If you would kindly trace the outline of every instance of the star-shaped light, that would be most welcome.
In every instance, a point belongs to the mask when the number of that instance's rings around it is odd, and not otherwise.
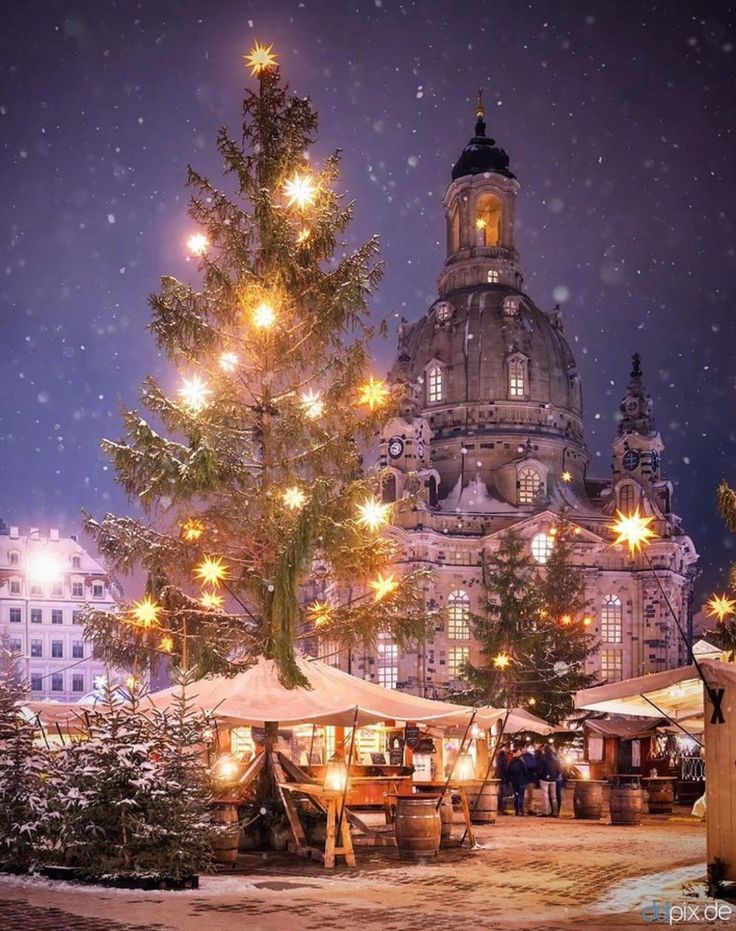
[[[561,478],[564,483],[570,483],[572,480],[572,473],[566,470],[561,473]]]
[[[654,516],[646,517],[640,514],[638,507],[635,512],[628,516],[617,510],[618,520],[609,528],[619,535],[612,545],[624,543],[628,544],[630,555],[634,555],[646,544],[652,539],[658,536],[648,525],[654,520]]]
[[[216,588],[220,583],[228,577],[228,569],[220,557],[214,557],[208,556],[195,568],[195,575],[202,583],[210,585]]]
[[[202,535],[204,531],[204,525],[200,520],[193,518],[184,521],[181,530],[181,537],[186,542],[196,542]]]
[[[264,301],[255,308],[252,315],[253,324],[259,329],[269,329],[275,323],[276,315],[274,308],[268,302]]]
[[[212,592],[204,592],[199,600],[202,607],[208,610],[221,610],[224,604],[224,597]]]
[[[568,626],[572,623],[572,619],[570,615],[568,614],[564,614],[566,615],[562,615],[561,620],[562,625],[567,626]]]
[[[364,503],[358,506],[359,517],[358,518],[358,523],[363,526],[372,531],[376,530],[382,525],[388,522],[388,516],[391,509],[391,505],[382,503],[374,498],[367,498]]]
[[[379,602],[385,597],[397,589],[399,584],[393,573],[387,576],[379,573],[376,579],[369,582],[369,587],[373,589],[374,595],[374,602]]]
[[[306,500],[306,495],[298,486],[293,486],[286,489],[283,493],[283,497],[284,505],[291,510],[297,511],[303,507]]]
[[[161,607],[147,596],[141,601],[135,602],[131,610],[131,614],[135,623],[146,629],[157,625]]]
[[[316,601],[309,605],[307,611],[309,619],[317,626],[322,626],[331,620],[333,608],[331,604],[327,602],[322,602]]]
[[[298,232],[297,238],[297,243],[302,244],[306,242],[311,236],[311,232],[308,228],[304,227]]]
[[[723,595],[713,595],[706,604],[707,614],[712,617],[716,617],[721,622],[728,616],[736,614],[736,600],[729,597],[724,593]]]
[[[209,242],[205,234],[199,232],[191,235],[187,242],[187,247],[192,254],[196,256],[201,256],[206,252]]]
[[[593,619],[589,616],[584,616],[582,620],[583,625],[587,627],[587,626],[591,626],[593,622]]]
[[[316,419],[322,415],[324,408],[324,403],[321,399],[320,393],[311,389],[301,395],[301,403],[304,409],[305,415],[310,419]]]
[[[163,652],[167,653],[171,653],[174,646],[174,642],[172,637],[166,635],[161,638],[159,645],[159,649]]]
[[[138,679],[135,675],[130,675],[125,678],[125,683],[129,690],[133,690],[137,688],[140,684]]]
[[[233,352],[226,351],[222,353],[219,358],[219,365],[222,370],[228,373],[233,372],[237,367],[239,360],[237,355]]]
[[[500,653],[494,657],[493,662],[494,667],[501,670],[505,669],[509,666],[511,661],[509,656],[505,653]]]
[[[256,42],[254,47],[250,51],[248,55],[243,56],[247,65],[250,69],[252,76],[258,76],[263,72],[277,65],[277,60],[276,56],[273,52],[273,45],[266,46]]]
[[[487,228],[487,219],[480,217],[478,217],[475,222],[476,229],[481,230]]]
[[[371,375],[368,381],[360,387],[358,400],[360,404],[366,404],[371,411],[384,405],[389,395],[389,390],[385,382],[381,380],[375,380]]]
[[[212,392],[197,374],[189,378],[183,378],[183,386],[179,391],[179,395],[183,398],[184,402],[192,411],[196,413],[200,411],[206,406],[208,397]]]
[[[307,173],[299,174],[297,171],[284,185],[284,192],[287,198],[287,207],[295,206],[300,210],[313,204],[317,194],[317,188],[312,177]]]

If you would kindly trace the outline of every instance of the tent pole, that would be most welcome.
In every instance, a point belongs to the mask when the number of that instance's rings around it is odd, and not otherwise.
[[[471,815],[476,809],[480,800],[483,791],[486,785],[495,762],[509,716],[512,710],[508,708],[499,733],[492,753],[491,753],[484,777],[471,811]],[[467,825],[460,840],[460,845],[462,845],[467,835]]]
[[[644,694],[639,695],[649,704],[663,717],[682,731],[685,735],[694,740],[697,745],[703,748],[704,744],[688,731],[678,722],[665,712],[663,710]]]
[[[313,725],[310,743],[307,764],[307,769],[310,769],[312,764],[312,758],[313,748],[315,737],[316,724],[314,722]]]
[[[452,780],[457,762],[461,753],[463,752],[466,739],[477,714],[477,709],[474,709],[471,716],[462,739],[458,753],[455,758],[449,774],[448,775],[443,789],[436,805],[436,810],[439,810],[440,806]]]
[[[353,756],[359,709],[357,704],[355,707],[348,760],[346,777],[342,793],[341,803],[338,822],[336,830],[336,838],[338,843],[340,843],[341,833],[345,803]]]

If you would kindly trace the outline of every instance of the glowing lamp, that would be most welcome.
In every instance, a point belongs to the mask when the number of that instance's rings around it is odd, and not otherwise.
[[[307,610],[309,619],[317,626],[322,626],[330,621],[332,616],[332,605],[327,602],[321,602],[317,601],[310,604]]]
[[[159,645],[159,649],[163,652],[167,653],[171,653],[174,646],[174,642],[172,637],[166,635],[161,638]]]
[[[145,629],[147,629],[157,624],[161,608],[157,603],[153,601],[148,596],[141,601],[135,603],[131,611],[134,622]]]
[[[125,683],[128,689],[132,691],[136,689],[140,685],[139,681],[137,677],[133,675],[128,675],[125,680]]]
[[[273,45],[266,46],[256,42],[254,47],[250,51],[248,55],[243,56],[247,66],[250,70],[252,76],[259,76],[264,72],[277,65],[277,60],[276,56],[273,52]]]
[[[495,668],[503,670],[507,668],[510,664],[510,658],[506,653],[501,653],[494,657],[493,664]]]
[[[188,239],[187,244],[189,251],[196,256],[201,256],[206,252],[209,242],[206,236],[202,233],[194,233]]]
[[[201,521],[193,518],[184,522],[181,529],[181,533],[182,539],[186,542],[196,542],[202,535],[204,531],[204,526]]]
[[[584,618],[583,616],[583,625],[585,626],[589,626],[593,623],[593,619],[589,616],[585,616]]]
[[[715,617],[722,622],[725,617],[736,614],[736,600],[729,598],[726,594],[718,595],[714,594],[706,605],[706,611],[709,616]]]
[[[272,327],[276,319],[276,314],[274,308],[268,303],[264,301],[255,308],[252,315],[253,324],[256,328],[264,330]]]
[[[336,792],[343,792],[347,789],[348,783],[348,769],[344,758],[339,752],[335,752],[329,760],[326,767],[323,784],[325,790]]]
[[[302,394],[301,401],[306,417],[313,420],[318,418],[323,413],[324,405],[319,392],[311,390]]]
[[[630,555],[634,555],[652,539],[658,536],[649,526],[654,520],[653,516],[646,517],[639,512],[638,507],[635,512],[628,516],[617,510],[617,521],[609,528],[618,535],[613,545],[625,543],[629,549]]]
[[[570,483],[572,480],[572,473],[566,470],[562,472],[561,477],[562,481],[566,483]]]
[[[362,504],[358,506],[359,517],[357,522],[371,531],[377,530],[381,525],[387,523],[391,505],[382,503],[374,498],[369,498]]]
[[[59,563],[55,556],[50,553],[44,552],[33,553],[29,560],[28,567],[28,577],[32,583],[41,586],[45,586],[61,580],[61,572]]]
[[[455,774],[459,781],[469,781],[475,779],[475,766],[473,758],[469,751],[465,750],[459,754],[455,768]]]
[[[286,489],[283,494],[284,505],[291,510],[296,511],[300,510],[304,506],[306,499],[306,495],[301,489],[295,486]]]
[[[300,230],[297,236],[297,243],[302,244],[308,241],[311,235],[311,231],[305,227]]]
[[[480,230],[484,230],[487,226],[487,220],[482,217],[478,217],[475,222],[476,229]]]
[[[218,758],[213,768],[215,778],[219,781],[224,782],[231,782],[235,780],[239,774],[240,766],[237,760],[230,755],[226,754]]]
[[[223,352],[219,358],[219,367],[225,372],[229,373],[234,372],[238,364],[238,356],[233,352]]]
[[[532,706],[536,705],[536,699],[535,697],[531,697],[528,699],[528,703],[531,707]]]
[[[200,599],[200,604],[207,610],[221,610],[224,604],[224,597],[211,592],[205,592]]]
[[[376,380],[371,375],[367,382],[360,387],[358,400],[360,404],[366,404],[371,412],[372,411],[384,405],[389,395],[389,391],[384,381]]]
[[[195,570],[195,574],[200,581],[213,587],[217,587],[220,583],[228,577],[228,571],[221,558],[207,556]]]
[[[284,185],[284,192],[287,198],[287,203],[288,207],[295,206],[299,209],[303,209],[313,203],[316,197],[317,189],[312,178],[307,174],[302,174],[296,173]]]
[[[178,391],[186,406],[190,408],[195,414],[200,411],[207,405],[207,400],[211,392],[204,381],[196,375],[189,378],[184,378],[182,388]]]
[[[369,587],[373,589],[374,593],[374,602],[380,602],[383,598],[397,589],[399,584],[394,575],[383,576],[380,572],[376,579],[369,583]]]

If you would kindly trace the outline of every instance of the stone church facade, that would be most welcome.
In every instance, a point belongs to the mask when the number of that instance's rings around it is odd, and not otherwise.
[[[691,629],[692,591],[697,553],[672,508],[672,488],[662,470],[663,441],[654,424],[652,399],[646,391],[639,356],[634,356],[628,389],[620,407],[618,433],[612,440],[612,468],[608,477],[590,478],[583,427],[581,380],[557,309],[545,313],[527,295],[515,241],[515,204],[521,186],[509,167],[509,157],[487,134],[480,102],[474,134],[454,167],[443,203],[447,228],[447,256],[438,280],[438,298],[417,322],[402,324],[392,380],[406,384],[411,399],[400,416],[386,424],[381,436],[379,466],[385,470],[384,500],[412,499],[416,504],[399,510],[394,532],[406,566],[427,566],[434,574],[427,600],[437,613],[432,637],[416,652],[403,654],[386,639],[369,655],[351,655],[350,671],[382,684],[432,696],[441,696],[446,685],[458,686],[464,661],[480,659],[467,618],[482,604],[482,565],[503,532],[512,526],[527,540],[531,557],[543,567],[553,543],[556,519],[563,508],[575,529],[575,562],[584,573],[590,629],[599,643],[590,666],[604,682],[672,668],[687,661],[687,654],[652,572],[643,556],[631,557],[624,547],[613,547],[610,526],[617,509],[629,514],[636,508],[655,519],[651,525],[659,537],[646,550],[685,631]]]

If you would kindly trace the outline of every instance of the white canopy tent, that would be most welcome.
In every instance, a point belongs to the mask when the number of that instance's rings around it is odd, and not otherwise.
[[[287,689],[281,682],[274,661],[261,658],[251,667],[233,677],[211,676],[196,682],[191,688],[192,706],[214,716],[239,725],[263,726],[266,721],[275,721],[284,726],[306,723],[341,726],[364,726],[389,720],[446,727],[468,725],[471,721],[484,728],[502,724],[504,734],[528,730],[547,735],[555,729],[546,722],[522,709],[506,709],[487,706],[478,708],[427,699],[377,685],[316,660],[300,656],[296,663],[312,687]],[[149,695],[148,699],[157,709],[168,708],[181,689],[178,685]]]

